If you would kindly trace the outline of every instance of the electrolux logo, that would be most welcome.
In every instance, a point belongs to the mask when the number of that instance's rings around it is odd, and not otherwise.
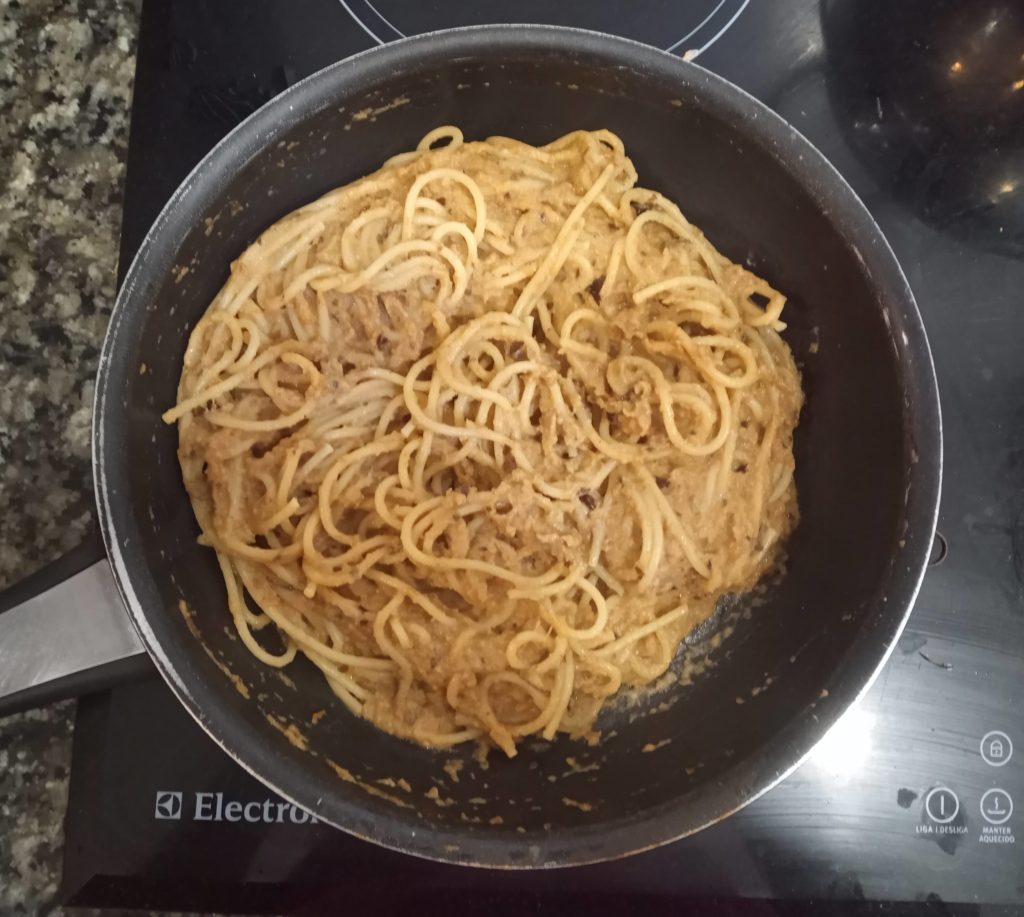
[[[155,797],[154,818],[158,820],[189,820],[197,822],[216,822],[262,824],[314,824],[320,822],[315,816],[292,804],[273,798],[258,800],[235,800],[227,798],[223,792],[210,792],[198,791],[188,795],[179,791],[157,791]]]
[[[156,796],[154,818],[161,820],[179,820],[181,816],[182,804],[182,793],[175,791],[157,791]]]

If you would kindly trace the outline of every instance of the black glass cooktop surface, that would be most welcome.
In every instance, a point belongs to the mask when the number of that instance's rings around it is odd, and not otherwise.
[[[445,28],[485,24],[505,23],[509,21],[550,24],[609,32],[682,54],[708,47],[728,29],[749,4],[750,0],[696,0],[682,4],[676,0],[648,0],[625,10],[621,4],[588,0],[565,0],[555,3],[545,0],[522,0],[513,5],[501,0],[430,0],[416,4],[405,0],[339,0],[344,8],[376,44],[399,38]]]
[[[194,164],[238,121],[302,76],[375,44],[433,28],[508,19],[601,28],[687,55],[752,93],[793,123],[838,167],[882,225],[915,290],[934,352],[944,413],[945,479],[939,538],[910,623],[880,679],[799,770],[763,798],[710,830],[659,850],[602,866],[539,873],[500,873],[441,866],[386,852],[335,831],[273,797],[211,743],[155,677],[81,700],[77,721],[64,876],[64,896],[74,904],[226,911],[424,913],[432,909],[559,913],[753,913],[894,912],[1004,914],[1024,905],[1024,375],[1024,7],[994,0],[804,0],[677,2],[446,3],[403,0],[252,0],[244,4],[148,0],[143,11],[123,228],[122,271],[162,205]]]

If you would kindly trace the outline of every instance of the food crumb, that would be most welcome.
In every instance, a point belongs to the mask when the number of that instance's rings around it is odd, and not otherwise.
[[[568,807],[576,808],[584,812],[589,812],[593,810],[594,806],[590,803],[582,802],[566,797],[562,797],[562,803]]]
[[[453,783],[459,783],[459,775],[464,765],[463,759],[458,758],[452,758],[447,761],[443,768]]]
[[[442,797],[437,787],[435,785],[425,792],[425,797],[435,802],[438,807],[448,807],[455,804],[455,800],[449,797]]]
[[[315,725],[326,715],[326,711],[324,708],[313,713],[311,717],[311,723]]]
[[[581,774],[601,769],[599,763],[583,764],[574,756],[570,756],[565,759],[566,763],[570,769],[566,774]]]
[[[671,738],[666,738],[655,743],[648,743],[643,746],[641,750],[644,753],[651,753],[671,743]]]

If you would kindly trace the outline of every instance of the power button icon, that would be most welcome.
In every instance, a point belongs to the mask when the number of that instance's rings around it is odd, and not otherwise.
[[[980,745],[980,752],[984,761],[991,766],[1000,767],[1008,763],[1012,757],[1013,749],[1012,741],[1006,733],[997,730],[988,732],[982,739]]]
[[[959,801],[955,793],[949,787],[939,786],[930,790],[925,797],[924,805],[926,813],[932,821],[938,824],[947,824],[955,819],[959,811]]]

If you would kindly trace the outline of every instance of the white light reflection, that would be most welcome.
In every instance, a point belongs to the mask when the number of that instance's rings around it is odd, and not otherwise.
[[[876,720],[875,714],[855,707],[846,713],[835,725],[813,751],[810,762],[830,778],[840,783],[846,783],[859,775],[868,759],[872,749],[872,735]]]

